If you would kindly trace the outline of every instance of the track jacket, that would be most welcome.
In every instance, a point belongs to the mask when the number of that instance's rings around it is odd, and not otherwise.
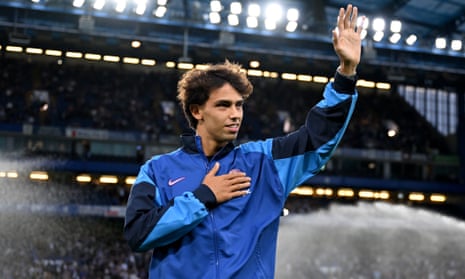
[[[200,137],[194,136],[182,136],[182,147],[170,153],[153,157],[142,166],[129,195],[124,228],[124,234],[132,250],[141,252],[153,249],[149,272],[149,278],[165,279],[268,278],[274,278],[277,237],[280,216],[286,199],[291,191],[319,172],[328,160],[341,139],[354,109],[357,97],[355,81],[336,73],[334,81],[327,84],[323,93],[324,98],[309,111],[305,124],[298,130],[286,136],[250,142],[235,146],[232,142],[208,160],[202,149]],[[221,163],[217,176],[235,169],[241,170],[251,177],[250,194],[217,205],[215,197],[207,186],[201,184],[204,177],[217,161]]]

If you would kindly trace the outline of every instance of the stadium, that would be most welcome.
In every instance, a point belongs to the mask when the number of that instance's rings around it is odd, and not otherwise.
[[[241,63],[254,87],[254,94],[247,100],[238,142],[284,136],[294,131],[304,123],[308,108],[317,103],[327,82],[331,81],[339,62],[332,47],[331,34],[338,9],[348,3],[339,0],[313,1],[153,0],[9,0],[0,2],[0,278],[146,278],[151,253],[132,253],[122,235],[127,199],[141,165],[153,156],[171,151],[179,147],[179,135],[191,130],[176,99],[177,80],[188,70],[227,60]],[[465,54],[462,41],[465,30],[465,2],[456,0],[376,1],[351,1],[366,18],[362,44],[362,60],[358,68],[358,103],[346,133],[332,157],[319,174],[300,185],[291,193],[282,212],[277,251],[276,278],[465,278],[465,113],[464,70]]]

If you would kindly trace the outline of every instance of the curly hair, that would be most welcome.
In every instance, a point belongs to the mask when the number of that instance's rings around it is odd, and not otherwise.
[[[253,86],[242,69],[241,65],[227,61],[223,63],[215,64],[210,64],[204,69],[193,69],[183,74],[181,78],[178,82],[177,89],[178,94],[177,96],[186,118],[191,128],[195,129],[198,122],[193,116],[190,111],[190,107],[192,104],[201,105],[205,104],[213,90],[217,89],[228,83],[235,89],[236,89],[243,98],[246,99],[252,94]]]

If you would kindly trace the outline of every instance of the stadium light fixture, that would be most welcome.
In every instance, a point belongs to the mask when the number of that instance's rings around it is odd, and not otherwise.
[[[411,34],[407,37],[406,41],[407,45],[411,46],[416,43],[417,39],[417,36],[415,34]]]
[[[237,15],[241,14],[242,10],[242,4],[239,2],[232,2],[230,5],[230,12],[233,14]]]
[[[0,178],[17,178],[19,177],[18,172],[14,171],[0,171]]]
[[[45,49],[45,55],[52,56],[60,56],[62,55],[62,51],[58,50],[51,49],[47,49],[46,51]]]
[[[298,21],[299,17],[299,10],[295,8],[289,8],[287,11],[287,20],[290,21]]]
[[[252,28],[257,28],[258,26],[258,19],[256,17],[250,16],[248,16],[246,21],[247,23],[247,27]]]
[[[282,8],[279,4],[275,3],[272,3],[268,5],[265,10],[265,18],[270,19],[271,19],[276,22],[280,21],[282,18],[283,12]]]
[[[435,43],[435,47],[438,49],[445,49],[447,47],[447,43],[446,38],[442,37],[438,37],[437,39],[436,37]]]
[[[43,171],[32,171],[29,176],[30,179],[32,180],[47,181],[49,178],[48,173]]]
[[[114,184],[118,183],[118,178],[116,176],[108,175],[103,175],[99,177],[99,182],[105,184]]]
[[[371,199],[375,197],[375,193],[373,191],[369,190],[360,190],[358,194],[359,197],[362,198],[367,199]]]
[[[85,59],[90,60],[99,60],[101,59],[101,55],[99,54],[90,53],[86,53],[84,56]]]
[[[141,47],[142,44],[141,41],[137,40],[133,40],[132,42],[131,40],[131,47],[133,48],[137,48]]]
[[[384,35],[384,32],[382,31],[376,31],[374,35],[373,36],[373,40],[377,42],[379,42],[383,39]]]
[[[133,185],[135,183],[136,179],[137,178],[133,176],[129,176],[125,178],[125,184],[128,185]]]
[[[354,197],[354,191],[352,189],[346,188],[342,188],[337,191],[337,196],[342,197]]]
[[[127,3],[126,0],[119,0],[116,2],[115,11],[119,13],[120,13],[124,12]]]
[[[372,23],[372,29],[377,32],[380,31],[380,32],[384,32],[385,28],[385,20],[381,18],[375,18]]]
[[[368,81],[363,79],[359,79],[356,84],[357,86],[369,88],[375,88],[376,84],[376,83],[372,81]]]
[[[298,24],[296,21],[289,21],[286,26],[286,31],[289,32],[295,32],[297,28]]]
[[[314,191],[312,187],[306,186],[300,186],[296,188],[291,192],[293,194],[307,196],[312,196],[314,193]]]
[[[72,2],[73,7],[78,8],[80,8],[84,5],[85,1],[86,0],[73,0],[73,4]]]
[[[107,62],[118,63],[120,61],[120,57],[119,56],[109,55],[104,55],[103,58],[103,60]]]
[[[297,75],[297,80],[301,81],[310,82],[312,81],[312,76],[304,74],[301,74]]]
[[[249,62],[249,66],[252,68],[258,68],[260,66],[260,62],[256,60],[253,60]]]
[[[228,24],[231,26],[235,26],[239,25],[239,18],[237,14],[229,14],[228,17]]]
[[[402,25],[401,21],[397,20],[392,20],[390,24],[390,31],[394,33],[400,33],[402,29]]]
[[[165,16],[167,10],[166,6],[160,6],[156,8],[153,13],[156,17],[160,18],[164,17],[164,14]]]
[[[210,12],[209,15],[210,23],[215,24],[219,24],[221,21],[221,17],[219,13],[217,12]]]
[[[145,13],[147,5],[147,0],[135,0],[136,4],[135,13],[138,15],[143,15]]]
[[[313,79],[314,82],[319,83],[327,83],[328,81],[328,77],[322,76],[314,76]]]
[[[262,70],[254,69],[248,69],[247,71],[247,75],[250,76],[260,77],[263,76],[263,72]]]
[[[22,52],[23,50],[23,48],[19,46],[13,46],[9,45],[7,46],[6,46],[5,50],[8,52]]]
[[[297,75],[293,73],[282,73],[281,78],[285,80],[295,80],[297,79]]]
[[[33,54],[43,54],[43,49],[39,48],[33,48],[30,47],[26,48],[26,53]]]
[[[255,3],[251,3],[248,7],[248,15],[252,17],[259,17],[261,13],[261,9],[259,5]]]
[[[317,188],[315,191],[315,193],[319,196],[325,196],[329,197],[333,195],[333,190],[330,188]]]
[[[140,60],[139,58],[131,57],[123,57],[123,63],[128,64],[139,64]]]
[[[394,44],[398,43],[399,42],[401,38],[401,34],[399,33],[394,33],[389,37],[389,41]]]
[[[381,82],[377,82],[376,84],[376,88],[379,89],[386,90],[390,90],[391,88],[391,84],[389,83]]]
[[[156,61],[153,59],[142,59],[141,62],[142,65],[149,66],[154,66],[156,65]]]
[[[222,7],[221,2],[216,0],[212,0],[210,3],[210,10],[213,12],[219,13],[222,9]]]
[[[179,63],[178,63],[177,67],[179,68],[177,69],[185,70],[189,70],[194,68],[194,65],[192,63],[181,62]]]
[[[68,58],[72,58],[79,59],[83,57],[83,53],[79,52],[77,52],[67,51],[65,54],[66,57]]]
[[[170,68],[174,68],[176,67],[176,63],[172,61],[168,61],[165,63],[165,67]]]
[[[424,194],[416,192],[411,192],[413,193],[409,193],[408,198],[409,200],[414,201],[424,201],[425,197]]]
[[[451,49],[455,51],[460,51],[462,48],[462,41],[458,39],[455,39],[451,41]]]
[[[93,7],[96,10],[102,10],[105,4],[105,0],[95,0]]]
[[[76,181],[82,183],[87,183],[91,182],[92,179],[90,175],[85,174],[81,174],[81,175],[76,176]]]
[[[209,65],[205,64],[197,64],[196,63],[195,68],[201,70],[205,70],[209,68]]]
[[[270,18],[266,18],[265,21],[265,29],[270,30],[275,30],[277,26],[276,21],[274,19]]]
[[[430,201],[435,202],[443,203],[444,202],[447,200],[446,196],[442,194],[431,194],[430,199]]]

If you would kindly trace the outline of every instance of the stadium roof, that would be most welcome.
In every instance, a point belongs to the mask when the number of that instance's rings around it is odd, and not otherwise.
[[[39,47],[154,58],[161,60],[189,59],[196,63],[214,62],[228,58],[244,64],[253,59],[259,59],[263,68],[273,70],[318,73],[331,73],[338,62],[331,46],[331,34],[339,8],[346,5],[347,1],[335,0],[325,1],[321,0],[299,1],[281,0],[271,1],[259,0],[253,1],[169,0],[164,4],[155,0],[126,0],[123,11],[115,11],[117,0],[105,0],[101,9],[93,7],[97,0],[83,0],[80,6],[73,6],[73,0],[5,0],[0,2],[0,34],[1,44],[21,44]],[[459,50],[451,50],[452,40],[462,41],[465,30],[465,0],[375,0],[369,1],[355,0],[350,2],[359,7],[360,14],[368,16],[370,24],[378,17],[385,19],[386,29],[384,37],[378,41],[373,40],[374,31],[367,27],[367,36],[364,42],[364,74],[374,79],[391,79],[419,84],[429,81],[430,85],[462,85],[465,57],[464,47],[460,45]],[[260,27],[252,28],[244,25],[246,20],[246,6],[254,2],[264,8],[272,2],[280,4],[283,9],[294,8],[300,12],[296,30],[292,32],[284,31],[284,23],[273,31]],[[233,26],[227,23],[228,13],[232,13],[231,2],[241,2],[243,11],[239,15],[239,25]],[[389,26],[394,19],[402,22],[401,39],[396,43],[389,42],[391,33]],[[222,21],[216,24],[208,20],[212,9],[212,2],[219,2],[221,7],[218,13]],[[405,39],[414,33],[418,40],[412,45],[407,45]],[[442,50],[435,47],[436,38],[443,38],[445,45]],[[160,5],[166,9],[164,16],[157,16],[153,13]],[[131,40],[139,40],[143,45],[135,50],[130,45]],[[137,3],[145,3],[145,10],[137,15]]]

